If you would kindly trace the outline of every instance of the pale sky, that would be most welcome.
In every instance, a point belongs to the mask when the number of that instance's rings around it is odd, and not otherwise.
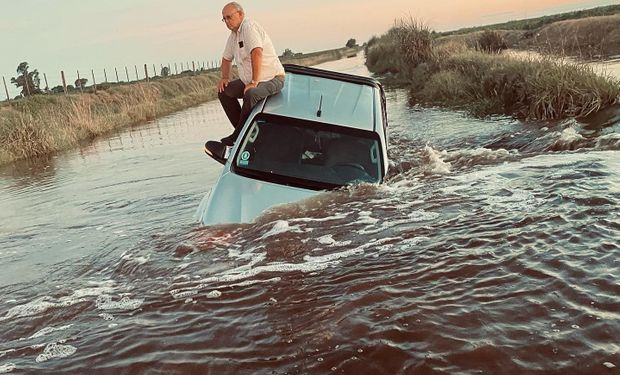
[[[64,70],[70,85],[77,79],[77,70],[92,83],[90,70],[94,69],[97,82],[103,81],[103,68],[107,70],[108,80],[115,80],[114,67],[118,68],[122,81],[125,75],[123,67],[128,66],[131,79],[135,78],[134,64],[142,68],[145,63],[151,68],[154,63],[158,71],[161,64],[173,64],[220,60],[225,41],[229,32],[221,20],[221,10],[226,1],[187,0],[98,0],[0,0],[0,75],[5,77],[12,96],[17,94],[15,87],[9,82],[20,62],[26,61],[41,74],[41,87],[45,86],[42,73],[46,73],[50,87],[60,84],[60,70]],[[304,1],[278,0],[239,1],[245,8],[247,16],[256,20],[266,29],[279,53],[288,48],[295,52],[308,52],[342,47],[349,38],[354,38],[361,44],[374,35],[381,35],[391,27],[396,19],[413,17],[437,31],[443,31],[558,13],[620,3],[618,0],[428,0],[424,1],[400,0],[322,0]],[[0,101],[5,99],[4,88],[0,85]]]

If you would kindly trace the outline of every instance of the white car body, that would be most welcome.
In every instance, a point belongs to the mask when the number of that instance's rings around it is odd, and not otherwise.
[[[287,72],[283,92],[266,98],[255,106],[224,164],[223,172],[197,214],[204,225],[251,222],[265,210],[276,205],[298,201],[316,194],[320,191],[332,189],[358,182],[382,183],[388,169],[387,148],[388,137],[385,98],[381,85],[375,79],[292,65],[284,65]]]

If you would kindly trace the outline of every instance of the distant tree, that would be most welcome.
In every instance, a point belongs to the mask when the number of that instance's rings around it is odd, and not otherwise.
[[[40,83],[39,74],[37,70],[30,72],[28,71],[29,67],[28,62],[23,62],[18,65],[17,69],[18,77],[11,77],[11,83],[15,84],[17,88],[21,88],[21,96],[27,96],[37,94],[42,92],[39,87]]]
[[[166,66],[162,67],[160,75],[163,77],[168,77],[170,74],[170,68]]]
[[[289,58],[294,56],[295,55],[292,50],[287,48],[288,49],[285,49],[282,55],[283,58]]]
[[[80,78],[75,80],[75,87],[78,88],[83,88],[85,87],[88,80],[85,78]]]
[[[348,48],[353,48],[357,46],[357,44],[356,39],[352,38],[348,40],[345,46]]]

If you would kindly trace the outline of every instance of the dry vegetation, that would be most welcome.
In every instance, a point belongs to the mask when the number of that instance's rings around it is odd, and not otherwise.
[[[529,28],[520,30],[512,28],[501,29],[504,25],[492,25],[486,30],[478,28],[467,33],[455,32],[447,35],[443,34],[434,39],[437,44],[452,41],[461,42],[472,48],[476,47],[483,33],[491,30],[499,34],[504,40],[508,48],[524,50],[533,50],[542,53],[576,57],[588,60],[620,55],[620,13],[614,14],[583,18],[562,20],[551,23],[545,23],[534,29]]]
[[[383,36],[370,40],[366,51],[368,68],[375,73],[392,73],[396,80],[410,86],[412,101],[432,105],[444,105],[464,109],[475,115],[482,116],[497,114],[511,115],[520,118],[544,120],[586,116],[618,102],[620,98],[620,83],[617,79],[598,75],[587,65],[551,57],[525,60],[496,53],[506,47],[506,33],[496,31],[488,32],[478,31],[474,34],[462,35],[433,39],[433,34],[417,22],[400,22]],[[416,48],[416,53],[427,57],[413,62],[407,55],[407,50]],[[417,37],[423,40],[412,43]],[[548,28],[557,27],[549,24]]]
[[[36,95],[0,107],[0,163],[5,163],[13,160],[46,154],[74,147],[82,141],[91,139],[121,127],[138,124],[211,99],[216,97],[215,86],[219,78],[217,74],[212,73],[172,78],[121,86],[115,86],[92,93],[61,95]]]
[[[587,59],[616,55],[620,54],[620,14],[608,16],[594,17],[582,19],[561,21],[548,25],[533,33],[524,33],[516,45],[519,49],[533,49],[545,53],[575,56]]]

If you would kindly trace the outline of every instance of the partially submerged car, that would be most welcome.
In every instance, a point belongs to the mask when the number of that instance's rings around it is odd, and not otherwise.
[[[266,209],[279,204],[294,202],[311,196],[322,190],[329,190],[356,183],[382,183],[388,169],[387,148],[388,134],[385,95],[379,82],[371,78],[294,65],[285,64],[286,76],[284,87],[281,93],[266,98],[255,106],[234,146],[225,153],[223,145],[221,155],[211,155],[224,165],[222,173],[212,190],[199,209],[200,221],[204,224],[215,224],[251,222]]]

